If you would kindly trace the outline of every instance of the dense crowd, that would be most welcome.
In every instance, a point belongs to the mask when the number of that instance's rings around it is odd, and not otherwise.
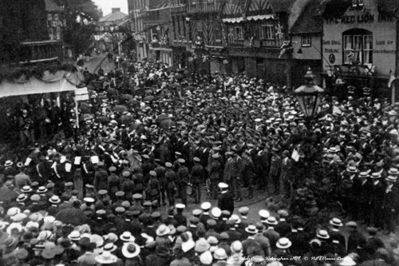
[[[43,113],[39,124],[32,122],[33,107],[25,105],[17,119],[21,142],[31,145],[3,160],[0,194],[1,206],[0,241],[3,255],[0,265],[137,265],[141,266],[180,265],[398,265],[399,251],[395,239],[385,244],[378,236],[395,232],[399,209],[399,192],[397,183],[399,156],[396,106],[390,106],[385,99],[372,98],[367,89],[362,99],[350,95],[344,102],[328,96],[321,101],[319,113],[311,124],[307,122],[294,97],[287,89],[242,75],[201,75],[181,70],[173,71],[161,63],[123,61],[119,68],[106,74],[101,69],[96,73],[83,72],[90,97],[76,108],[72,99],[63,100],[61,108],[48,101],[49,108],[38,105],[34,108],[52,110]],[[256,189],[268,196],[263,210],[252,210],[248,207],[234,208],[234,203],[253,196]],[[188,205],[202,202],[201,207],[187,214]],[[312,85],[313,73],[308,72],[305,77],[307,87]],[[367,235],[359,232],[358,227],[362,224],[367,225]],[[248,220],[248,213],[257,213],[258,219]],[[217,206],[211,206],[210,199],[218,199]],[[51,141],[34,142],[51,136]],[[343,233],[344,222],[350,235]],[[165,205],[169,205],[166,212],[159,211]]]

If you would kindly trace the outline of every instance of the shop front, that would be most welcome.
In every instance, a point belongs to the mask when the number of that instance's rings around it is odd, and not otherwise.
[[[362,96],[363,87],[371,87],[375,96],[381,92],[386,91],[390,73],[396,73],[397,69],[397,21],[391,13],[381,10],[376,0],[366,0],[362,1],[354,1],[343,14],[336,16],[326,11],[324,17],[323,30],[324,34],[323,38],[322,49],[323,57],[328,60],[323,60],[323,71],[327,90],[331,91],[338,87],[345,94],[348,86],[355,86],[358,97]]]

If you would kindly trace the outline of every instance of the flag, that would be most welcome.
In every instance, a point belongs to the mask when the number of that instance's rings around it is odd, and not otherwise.
[[[390,70],[390,75],[388,83],[388,88],[391,88],[393,82],[396,78],[392,70]]]

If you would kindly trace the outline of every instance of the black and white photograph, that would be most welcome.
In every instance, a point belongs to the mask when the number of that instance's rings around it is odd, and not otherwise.
[[[0,266],[399,266],[399,85],[399,0],[0,0]]]

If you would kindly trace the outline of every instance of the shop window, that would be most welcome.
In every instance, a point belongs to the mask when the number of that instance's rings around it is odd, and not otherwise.
[[[235,39],[238,40],[243,40],[243,31],[242,27],[235,27]]]
[[[344,64],[356,65],[373,64],[373,39],[372,32],[362,29],[353,29],[347,31],[343,33],[343,48]]]
[[[261,30],[260,35],[262,40],[274,40],[275,35],[273,22],[264,22],[261,26]]]
[[[309,36],[305,35],[301,37],[301,46],[304,47],[311,47],[312,43],[311,42],[311,36]]]

